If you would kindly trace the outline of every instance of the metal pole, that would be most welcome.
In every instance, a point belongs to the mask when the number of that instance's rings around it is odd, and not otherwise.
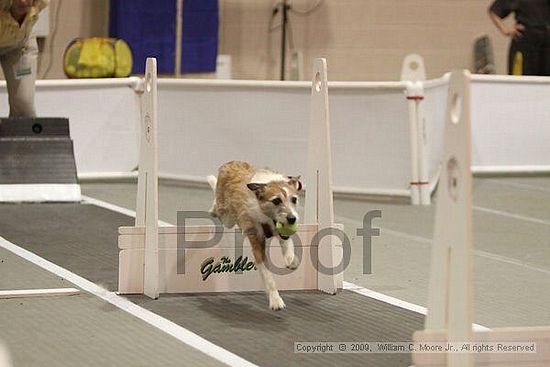
[[[176,18],[176,38],[175,43],[176,41],[175,50],[175,71],[174,73],[177,78],[181,76],[182,51],[182,27],[183,21],[182,17],[183,13],[183,0],[176,0],[176,11],[177,15]]]
[[[285,73],[286,51],[286,36],[287,14],[288,7],[287,0],[283,0],[281,3],[281,27],[282,31],[281,46],[281,71],[280,80],[285,80]]]

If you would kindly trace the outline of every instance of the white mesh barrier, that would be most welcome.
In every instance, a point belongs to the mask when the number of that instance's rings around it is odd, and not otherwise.
[[[205,176],[217,172],[217,168],[227,160],[246,160],[261,166],[267,166],[288,174],[300,174],[305,172],[305,159],[307,148],[307,131],[310,103],[310,82],[240,82],[161,80],[159,84],[159,164],[161,176],[203,181]],[[330,112],[333,142],[334,190],[344,192],[407,195],[410,178],[410,157],[407,107],[404,95],[405,83],[329,83]]]
[[[137,166],[138,158],[138,141],[137,128],[139,123],[140,105],[139,95],[135,92],[135,88],[140,78],[126,78],[122,79],[78,80],[38,80],[35,101],[38,116],[51,117],[65,117],[69,119],[71,137],[74,142],[75,158],[79,176],[129,172]],[[4,104],[2,115],[8,116],[6,85],[3,81],[0,85],[0,98]]]
[[[229,81],[165,79],[159,85],[160,172],[162,176],[203,181],[206,175],[214,173],[223,162],[234,159],[246,160],[290,174],[301,174],[305,169],[310,82]],[[334,184],[336,192],[381,194],[410,196],[411,158],[409,115],[405,94],[407,82],[333,82],[329,84],[330,111],[333,144]],[[36,108],[40,116],[69,117],[79,177],[129,174],[137,166],[138,154],[137,129],[140,115],[139,77],[126,79],[37,81]],[[472,80],[472,109],[473,159],[474,170],[478,172],[505,172],[550,171],[550,147],[547,143],[550,129],[550,77],[518,77],[473,75]],[[424,149],[423,161],[427,167],[431,192],[438,180],[449,78],[445,77],[424,82],[422,108],[424,119],[423,145]],[[5,82],[0,82],[0,95],[7,110]]]
[[[425,95],[424,104],[424,138],[426,149],[426,157],[425,161],[428,166],[428,172],[430,191],[432,193],[438,182],[443,150],[443,139],[445,123],[445,115],[447,104],[448,85],[449,80],[447,75],[439,79],[428,81],[424,84],[424,91]]]
[[[207,175],[217,173],[217,168],[224,162],[230,160],[246,160],[261,166],[267,166],[284,171],[290,174],[301,172],[305,166],[306,138],[309,115],[309,99],[310,87],[302,86],[281,87],[274,83],[265,87],[251,85],[236,87],[229,83],[191,82],[168,80],[159,80],[159,167],[162,176],[169,176],[192,180],[204,181]]]
[[[472,75],[471,88],[472,152],[472,169],[476,173],[550,172],[550,146],[547,141],[550,134],[550,77],[523,77]],[[427,145],[429,152],[427,156],[430,174],[430,183],[436,183],[439,164],[442,148],[442,137],[447,100],[448,76],[442,78],[426,82],[424,86],[425,95],[424,106]]]
[[[405,83],[396,83],[383,86],[360,84],[353,88],[343,83],[338,87],[329,83],[329,89],[333,143],[334,191],[347,192],[385,194],[409,196],[411,161],[409,134],[408,108],[405,96]]]
[[[550,77],[521,77],[473,75],[471,84],[472,102],[472,131],[473,167],[475,172],[507,172],[550,171],[550,145],[547,140],[550,135]]]

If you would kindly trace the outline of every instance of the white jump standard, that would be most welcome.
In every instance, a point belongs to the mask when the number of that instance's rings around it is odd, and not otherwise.
[[[443,164],[439,185],[431,263],[428,308],[424,331],[415,332],[414,341],[421,343],[506,343],[535,343],[536,353],[449,353],[414,353],[413,358],[416,366],[445,367],[470,367],[474,366],[525,367],[550,366],[550,327],[505,328],[481,331],[473,330],[473,292],[472,193],[471,149],[470,96],[470,73],[465,71],[451,73],[448,97],[447,118],[445,129]]]
[[[219,225],[179,226],[158,226],[158,173],[156,65],[154,59],[148,59],[147,64],[141,130],[136,226],[119,228],[119,294],[143,294],[156,299],[160,293],[180,293],[254,291],[264,290],[262,279],[255,269],[250,245],[238,228],[226,229]],[[325,233],[343,228],[334,223],[332,192],[330,132],[326,68],[326,61],[318,58],[314,65],[314,78],[312,88],[308,166],[304,181],[306,191],[304,224],[298,226],[298,230],[292,237],[297,255],[300,261],[295,270],[286,269],[282,252],[268,242],[266,249],[270,270],[279,290],[297,290],[316,289],[333,294],[343,287],[342,269],[338,265],[342,256],[342,249],[335,235],[319,236],[319,232]],[[219,241],[211,241],[215,236]]]

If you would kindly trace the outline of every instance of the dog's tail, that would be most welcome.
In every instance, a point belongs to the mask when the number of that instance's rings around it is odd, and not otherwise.
[[[211,175],[207,176],[207,181],[214,192],[215,191],[216,191],[217,182],[217,178],[215,176]]]

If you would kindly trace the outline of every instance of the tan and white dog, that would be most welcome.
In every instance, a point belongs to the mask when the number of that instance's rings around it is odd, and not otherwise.
[[[278,234],[275,228],[276,223],[293,224],[297,222],[298,216],[296,209],[298,198],[297,192],[302,188],[298,177],[288,177],[267,169],[259,169],[246,162],[238,161],[232,161],[220,166],[218,173],[218,177],[208,176],[207,180],[215,193],[215,198],[210,212],[212,216],[219,218],[225,227],[231,228],[237,225],[248,238],[254,255],[256,267],[262,277],[269,300],[269,307],[273,310],[280,310],[286,307],[284,302],[280,296],[272,276],[265,264],[266,240],[274,236],[278,236],[285,264],[289,269],[295,269],[299,262],[294,252],[294,245],[292,239]]]

